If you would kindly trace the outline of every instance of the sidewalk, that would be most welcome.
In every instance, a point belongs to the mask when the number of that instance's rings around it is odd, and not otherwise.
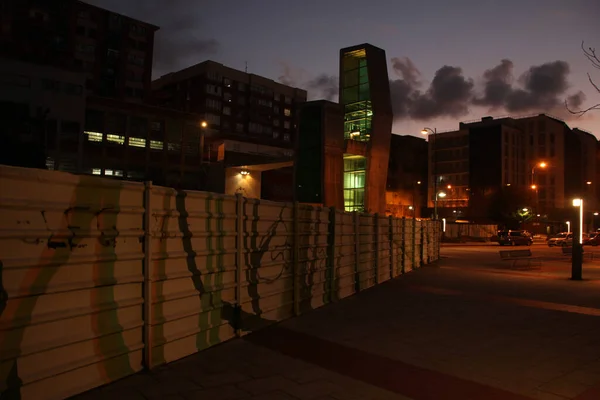
[[[478,260],[456,253],[440,262],[440,267],[426,267],[347,299],[240,339],[225,343],[152,372],[134,376],[82,395],[76,399],[299,399],[403,399],[518,400],[529,399],[552,400],[568,399],[585,400],[600,399],[600,285],[598,281],[571,281],[564,279],[537,279],[533,276],[494,273],[493,268],[461,268],[461,264],[475,265]]]

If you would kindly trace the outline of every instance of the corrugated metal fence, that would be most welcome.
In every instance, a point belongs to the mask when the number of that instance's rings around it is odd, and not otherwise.
[[[349,296],[437,259],[439,227],[433,222],[369,215],[288,203],[278,203],[210,193],[183,191],[143,184],[56,172],[0,166],[0,387],[1,398],[62,399],[149,368],[171,362],[221,342]]]

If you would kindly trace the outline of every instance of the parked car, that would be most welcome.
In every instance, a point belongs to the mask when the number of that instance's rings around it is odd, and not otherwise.
[[[533,238],[531,234],[526,231],[511,230],[507,231],[499,231],[497,237],[497,241],[501,246],[508,245],[516,246],[519,245],[525,245],[530,246],[533,242]]]
[[[559,246],[564,247],[572,246],[573,234],[573,233],[566,232],[562,232],[549,239],[547,243],[549,247]]]
[[[583,245],[596,246],[598,246],[600,243],[600,233],[595,233],[590,235],[586,238],[584,238]]]

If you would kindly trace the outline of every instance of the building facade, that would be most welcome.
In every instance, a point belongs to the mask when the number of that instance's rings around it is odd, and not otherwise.
[[[212,142],[221,142],[227,140],[263,145],[280,148],[288,159],[292,158],[297,131],[299,105],[307,100],[307,91],[291,87],[260,76],[233,69],[212,61],[206,61],[180,71],[165,75],[153,82],[153,101],[155,105],[200,115],[208,124],[207,141]],[[225,162],[235,163],[239,152],[226,152]],[[254,153],[239,153],[248,156],[262,156]]]
[[[340,49],[340,103],[344,117],[344,133],[345,146],[343,158],[344,178],[344,207],[346,211],[361,211],[373,213],[386,213],[386,188],[390,141],[393,116],[391,106],[390,92],[385,51],[369,44],[364,44]]]
[[[76,0],[3,0],[0,16],[0,56],[31,63],[51,66],[71,71],[83,72],[86,76],[85,87],[89,94],[123,99],[140,102],[150,94],[153,54],[154,35],[158,27]]]
[[[66,171],[75,172],[81,168],[81,159],[77,157],[79,150],[79,137],[84,125],[86,101],[84,87],[86,78],[83,73],[72,72],[36,64],[0,58],[0,113],[2,120],[0,127],[0,163],[8,165],[43,168],[59,168]]]
[[[320,204],[339,209],[344,209],[343,175],[344,137],[343,132],[344,122],[342,109],[339,104],[324,100],[306,102],[301,108],[295,167],[295,199],[301,203]]]
[[[425,213],[427,194],[428,158],[428,144],[424,139],[409,135],[398,135],[392,134],[390,144],[388,171],[386,193],[386,214],[398,217],[424,217]]]
[[[592,208],[596,207],[597,155],[598,140],[592,134],[576,129],[570,129],[565,122],[544,114],[520,118],[500,118],[484,117],[479,121],[460,124],[460,131],[438,133],[430,137],[429,146],[430,153],[429,207],[433,207],[435,196],[433,188],[434,174],[437,179],[438,193],[444,191],[445,197],[438,197],[438,210],[441,217],[451,218],[460,216],[474,220],[501,220],[519,208],[526,209],[533,218],[547,221],[564,219],[571,208],[571,199],[580,196],[588,197]]]

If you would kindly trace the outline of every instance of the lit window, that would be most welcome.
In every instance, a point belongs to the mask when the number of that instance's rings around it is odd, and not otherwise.
[[[123,171],[121,170],[115,170],[114,172],[114,176],[121,177],[123,177]]]
[[[144,148],[145,146],[146,148],[146,140],[142,138],[130,137],[129,138],[129,146],[140,147]]]
[[[157,141],[151,140],[150,143],[150,148],[156,150],[163,150],[164,146],[164,143],[161,141]]]
[[[291,109],[287,108],[285,108],[284,111],[284,115],[289,117],[290,115],[291,117]]]
[[[100,175],[102,174],[102,170],[99,168],[96,168],[92,169],[92,174],[95,175]]]
[[[107,169],[105,171],[105,176],[113,176],[113,170]]]
[[[120,144],[124,144],[125,140],[124,136],[117,135],[111,134],[107,134],[106,136],[106,140],[110,142],[112,142]]]
[[[97,142],[102,142],[103,140],[103,134],[99,132],[95,132],[85,131],[84,134],[87,135],[87,139],[88,141]]]

